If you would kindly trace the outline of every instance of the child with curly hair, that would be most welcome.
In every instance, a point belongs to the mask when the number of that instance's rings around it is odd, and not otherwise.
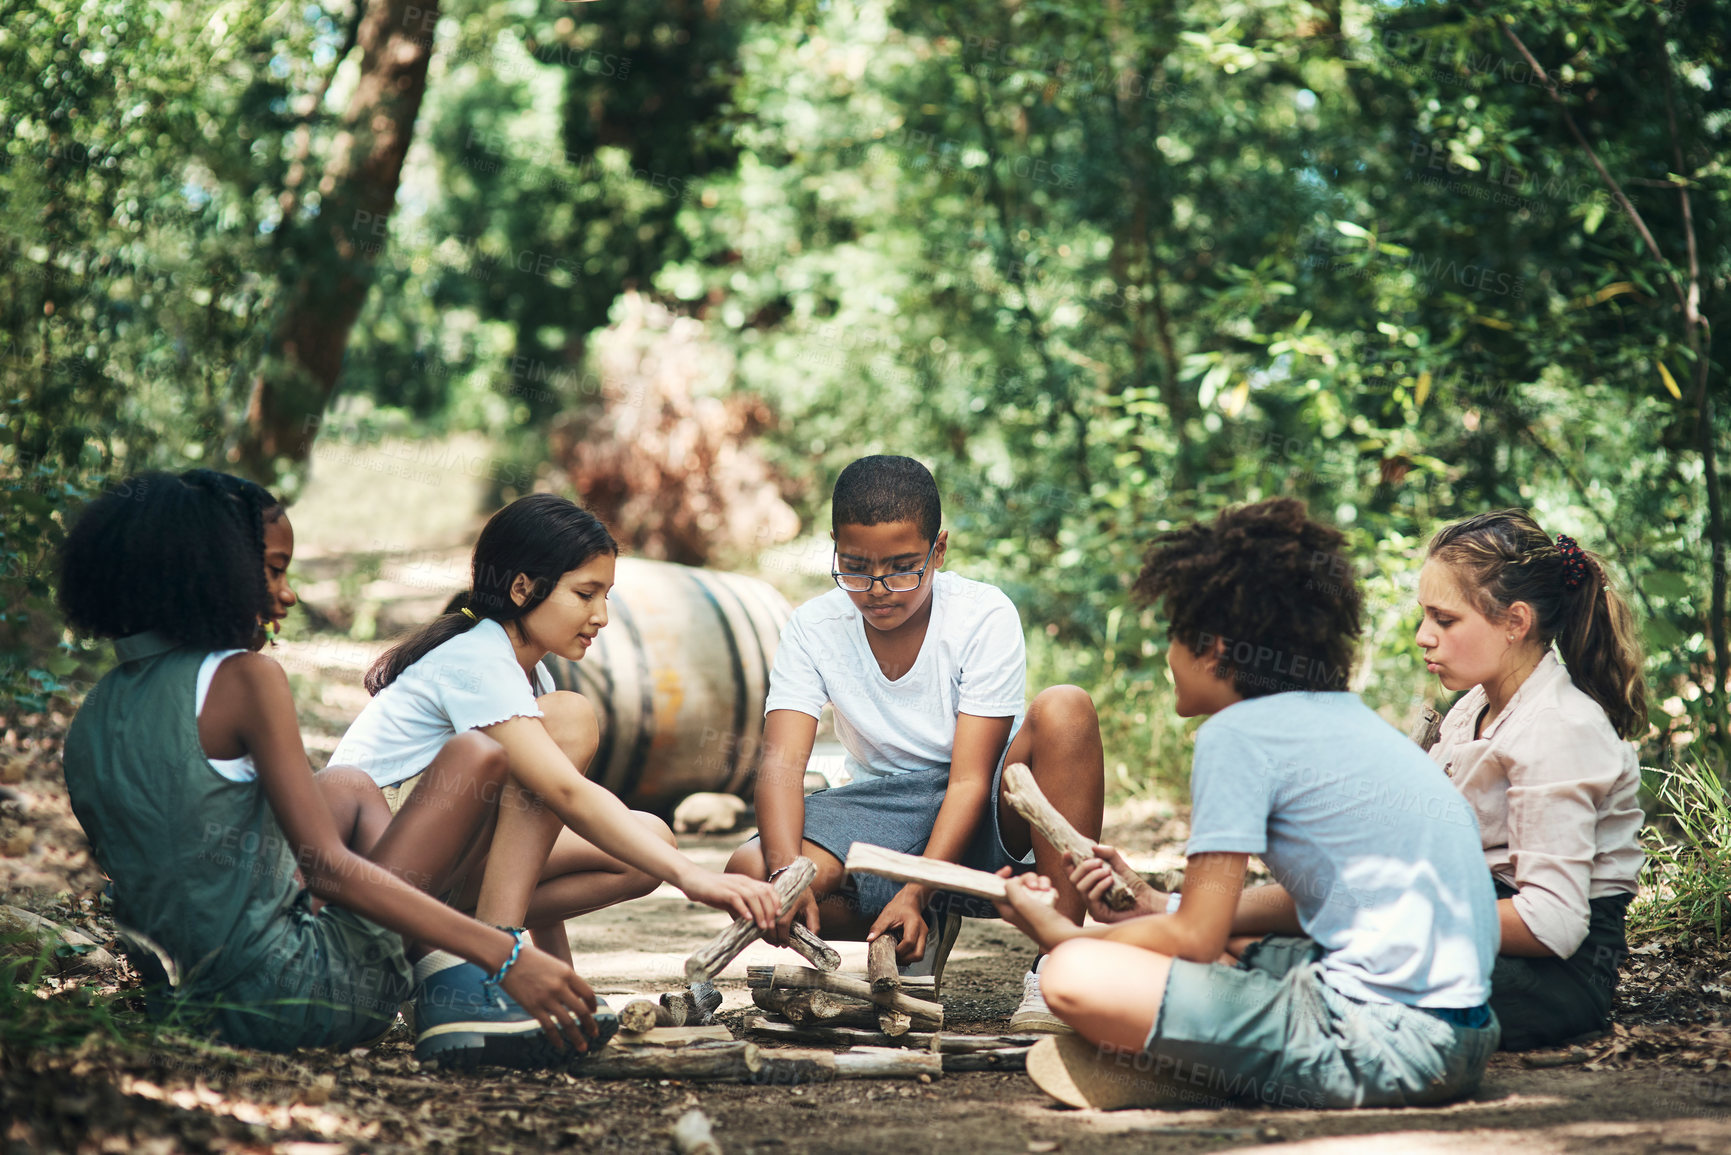
[[[1154,539],[1135,592],[1159,606],[1170,628],[1169,662],[1180,716],[1211,715],[1195,735],[1188,862],[1182,896],[1151,895],[1172,911],[1079,928],[1039,900],[1045,878],[1009,878],[1003,913],[1050,952],[1042,977],[1046,1002],[1082,1036],[1042,1040],[1029,1055],[1028,1072],[1044,1090],[1075,1106],[1118,1107],[1237,1101],[1315,1107],[1383,1106],[1442,1102],[1472,1091],[1497,1040],[1497,1024],[1486,1003],[1497,932],[1495,900],[1470,809],[1420,750],[1346,689],[1361,618],[1361,598],[1337,530],[1309,519],[1298,501],[1283,498],[1234,509]],[[1248,857],[1261,855],[1277,884],[1244,891]],[[1093,899],[1101,862],[1090,858],[1071,877]],[[1239,958],[1224,954],[1233,936],[1271,936],[1245,945]]]
[[[1623,921],[1642,866],[1639,757],[1631,740],[1647,730],[1646,695],[1632,614],[1610,585],[1602,562],[1565,535],[1550,538],[1525,509],[1504,509],[1448,525],[1432,539],[1418,585],[1423,617],[1416,640],[1445,689],[1466,692],[1448,712],[1430,756],[1447,772],[1478,818],[1484,856],[1496,882],[1502,946],[1492,974],[1491,1006],[1502,1024],[1502,1048],[1513,1051],[1553,1045],[1607,1028],[1620,964],[1627,952]]]

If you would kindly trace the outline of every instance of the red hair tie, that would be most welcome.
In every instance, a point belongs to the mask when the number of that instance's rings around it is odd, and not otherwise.
[[[1563,582],[1565,589],[1572,591],[1580,587],[1587,577],[1587,562],[1584,552],[1575,540],[1564,534],[1558,534],[1556,540],[1556,545],[1563,558]]]

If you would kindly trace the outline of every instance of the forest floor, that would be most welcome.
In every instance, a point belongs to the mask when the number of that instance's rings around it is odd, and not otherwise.
[[[1272,1109],[1096,1112],[1061,1109],[1020,1073],[947,1074],[931,1082],[851,1081],[791,1086],[693,1084],[662,1080],[597,1081],[561,1072],[448,1074],[418,1065],[402,1023],[369,1051],[265,1055],[135,1026],[112,1032],[98,1010],[81,1019],[77,1004],[116,996],[136,981],[124,967],[92,977],[49,980],[40,995],[68,1008],[48,1020],[59,1029],[89,1021],[84,1039],[29,1037],[18,996],[0,990],[0,1039],[20,1040],[0,1049],[0,1152],[278,1152],[289,1155],[359,1152],[671,1151],[671,1126],[691,1106],[708,1113],[722,1151],[770,1154],[901,1150],[976,1152],[1235,1151],[1275,1143],[1312,1153],[1457,1152],[1519,1148],[1534,1155],[1590,1151],[1606,1155],[1731,1151],[1731,944],[1691,946],[1658,939],[1638,943],[1625,968],[1612,1034],[1573,1049],[1495,1057],[1478,1093],[1449,1107],[1342,1112]],[[0,901],[26,907],[112,946],[114,929],[99,899],[102,882],[70,810],[58,763],[67,716],[0,718]],[[334,504],[319,519],[327,532],[296,561],[304,596],[329,615],[424,616],[464,574],[463,526],[431,495],[419,523],[445,540],[378,542],[364,523],[345,524]],[[678,989],[685,955],[725,925],[725,917],[666,888],[570,923],[577,968],[616,1008],[633,996]],[[978,1033],[1003,1032],[1032,953],[1028,942],[1000,922],[968,921],[950,959],[943,998],[949,1030]],[[363,702],[358,673],[383,647],[329,630],[284,643],[276,653],[293,678],[309,751],[317,767]],[[1182,807],[1131,798],[1109,808],[1105,837],[1138,853],[1137,866],[1158,871],[1178,865],[1186,831]],[[759,943],[728,967],[718,984],[726,996],[721,1020],[737,1032],[750,1001],[743,980],[747,964],[799,960]],[[682,838],[693,859],[717,869],[749,831]],[[864,972],[863,946],[836,942],[846,972]],[[361,586],[346,576],[362,553],[371,560]]]

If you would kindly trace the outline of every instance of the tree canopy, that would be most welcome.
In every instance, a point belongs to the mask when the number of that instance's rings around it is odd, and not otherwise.
[[[1361,685],[1411,692],[1411,575],[1425,538],[1446,519],[1514,504],[1607,555],[1644,621],[1661,743],[1724,727],[1725,640],[1725,376],[1711,336],[1726,325],[1726,53],[1731,11],[1703,0],[1363,4],[1224,0],[1132,7],[1113,0],[780,0],[571,5],[552,0],[456,0],[441,7],[333,0],[240,10],[231,4],[0,0],[0,123],[6,125],[0,255],[0,467],[9,580],[40,601],[39,563],[57,514],[102,478],[149,464],[220,463],[293,487],[301,461],[260,441],[260,396],[313,434],[332,398],[281,367],[283,326],[339,273],[362,287],[334,394],[543,448],[550,423],[619,403],[589,375],[592,340],[631,290],[695,320],[734,361],[727,389],[768,407],[760,444],[796,509],[819,521],[839,466],[867,451],[909,452],[934,466],[967,565],[1009,588],[1030,624],[1067,655],[1056,667],[1134,712],[1154,690],[1154,626],[1125,596],[1151,531],[1230,503],[1292,493],[1354,533],[1374,609]],[[341,159],[371,117],[367,45],[395,38],[431,53],[391,208],[354,209]]]

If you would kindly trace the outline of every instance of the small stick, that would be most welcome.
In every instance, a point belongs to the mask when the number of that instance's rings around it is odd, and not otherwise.
[[[890,930],[868,945],[867,964],[867,975],[873,989],[878,992],[901,989],[902,983],[896,959],[896,953],[900,942],[899,933]]]
[[[740,917],[687,959],[684,968],[688,982],[710,981],[747,946],[762,936],[752,918]],[[815,880],[816,866],[809,858],[799,857],[781,874],[773,885],[779,901],[778,914],[785,914]]]
[[[1044,1036],[1031,1034],[993,1035],[961,1035],[950,1033],[914,1032],[892,1039],[872,1030],[829,1025],[801,1026],[778,1022],[764,1015],[754,1014],[746,1016],[744,1029],[776,1042],[804,1042],[834,1045],[895,1045],[913,1049],[933,1049],[933,1040],[939,1053],[956,1055],[1007,1050],[1026,1050]]]
[[[710,1120],[700,1109],[692,1108],[683,1114],[673,1128],[673,1139],[678,1155],[722,1155],[722,1150],[714,1137]]]
[[[901,990],[901,982],[895,954],[900,943],[899,933],[890,930],[868,944],[867,975],[872,990],[879,994]],[[881,1006],[878,1011],[879,1026],[883,1034],[893,1037],[903,1036],[911,1030],[912,1022],[911,1015]]]
[[[941,1004],[914,998],[899,990],[878,993],[864,980],[792,966],[761,967],[753,966],[748,969],[748,985],[795,989],[814,989],[862,1000],[941,1024],[945,1010]]]
[[[803,923],[795,922],[791,928],[791,947],[817,969],[829,972],[837,971],[841,963],[840,955],[817,935],[807,929]]]
[[[1440,728],[1442,721],[1442,716],[1434,707],[1427,704],[1421,716],[1414,725],[1409,736],[1422,749],[1428,752],[1440,738]]]
[[[879,1038],[877,1008],[869,1004],[855,1002],[821,991],[766,988],[754,988],[751,993],[754,1004],[762,1010],[779,1016],[795,1027],[816,1029],[828,1027],[860,1028]]]
[[[1004,880],[996,875],[945,861],[901,853],[882,847],[858,841],[852,844],[845,866],[849,872],[857,871],[904,882],[913,882],[933,888],[993,901],[1002,901],[1005,897]],[[1036,900],[1050,903],[1056,897],[1048,892],[1032,892]]]
[[[1026,1056],[1031,1047],[1015,1047],[1011,1048],[986,1049],[962,1054],[941,1054],[942,1069],[947,1073],[971,1071],[1021,1071],[1026,1069]]]
[[[931,1052],[898,1048],[856,1047],[837,1053],[835,1057],[836,1078],[913,1078],[923,1075],[936,1079],[945,1069],[944,1056]]]
[[[686,996],[692,1006],[692,1011],[687,1020],[689,1024],[708,1025],[713,1023],[715,1014],[723,1002],[723,996],[709,980],[690,983]]]
[[[944,1071],[943,1055],[897,1048],[854,1048],[837,1053],[814,1050],[789,1050],[763,1056],[763,1070],[757,1080],[760,1084],[779,1085],[796,1085],[862,1078],[938,1078]]]
[[[1079,862],[1095,857],[1095,841],[1081,834],[1066,817],[1053,806],[1040,789],[1029,767],[1022,763],[1014,763],[1004,769],[1001,788],[1002,797],[1061,854],[1068,852]],[[1113,882],[1102,900],[1113,911],[1130,910],[1135,904],[1137,879],[1133,881],[1115,869]]]
[[[626,1034],[622,1032],[615,1041],[614,1045],[621,1048],[644,1047],[659,1047],[674,1048],[700,1044],[723,1043],[737,1041],[729,1028],[722,1024],[706,1026],[657,1027],[638,1034]]]
[[[671,992],[660,995],[660,1008],[667,1012],[667,1026],[682,1026],[687,1023],[692,1007],[686,992]],[[658,1014],[656,1022],[660,1025],[660,1018]]]
[[[640,1034],[656,1027],[672,1027],[684,1024],[672,1022],[672,1016],[668,1008],[645,999],[634,999],[619,1010],[618,1017],[621,1031],[628,1034]]]

